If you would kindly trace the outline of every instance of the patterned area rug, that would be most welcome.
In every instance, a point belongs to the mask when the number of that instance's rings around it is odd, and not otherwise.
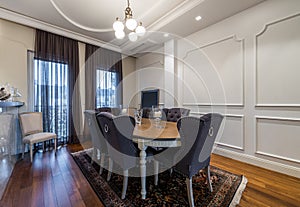
[[[159,174],[159,182],[158,186],[154,186],[154,176],[147,177],[147,197],[145,200],[141,199],[140,192],[140,178],[130,177],[128,181],[128,187],[126,197],[123,201],[121,198],[123,176],[112,174],[111,180],[106,182],[107,172],[105,169],[101,176],[98,174],[99,170],[99,165],[96,163],[90,164],[91,159],[89,153],[86,151],[81,151],[71,154],[79,167],[100,199],[106,207],[117,206],[147,206],[156,207],[161,206],[165,207],[170,206],[188,206],[187,191],[185,182],[185,178],[177,173],[173,173],[170,175],[169,171]],[[193,189],[195,206],[212,206],[217,207],[234,206],[238,204],[242,195],[242,193],[246,186],[247,180],[244,176],[236,175],[211,166],[211,177],[214,192],[210,193],[207,186],[205,175],[201,172],[196,176],[193,177]]]

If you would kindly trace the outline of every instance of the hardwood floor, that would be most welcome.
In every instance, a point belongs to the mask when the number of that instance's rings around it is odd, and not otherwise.
[[[79,146],[75,145],[70,147],[63,147],[58,150],[56,157],[52,150],[42,153],[35,153],[33,163],[30,165],[30,159],[28,155],[24,159],[17,162],[14,169],[5,192],[4,193],[0,203],[0,206],[11,207],[49,207],[63,207],[76,206],[80,207],[89,206],[103,206],[102,204],[77,166],[73,159],[69,154],[69,151],[83,149]]]
[[[56,157],[52,150],[42,153],[35,153],[32,165],[30,163],[28,154],[24,160],[19,160],[16,164],[6,189],[0,202],[0,206],[11,207],[24,207],[39,206],[37,207],[58,206],[64,207],[71,206],[103,206],[69,153],[83,149],[80,145],[69,145],[58,150]],[[250,206],[286,206],[293,207],[300,206],[300,179],[267,170],[213,154],[211,163],[212,165],[237,174],[243,174],[248,178],[248,183],[243,195],[239,206],[247,207]]]
[[[211,164],[222,169],[229,171],[236,174],[243,174],[248,180],[248,182],[239,205],[243,207],[251,207],[256,206],[265,207],[269,206],[270,207],[281,207],[285,206],[290,207],[300,207],[300,179],[275,172],[258,167],[248,164],[224,157],[217,155],[212,156]]]

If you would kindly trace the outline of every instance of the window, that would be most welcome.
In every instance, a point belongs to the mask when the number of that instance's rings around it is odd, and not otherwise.
[[[117,73],[100,69],[97,69],[96,72],[96,108],[105,107],[116,107],[117,105]]]
[[[39,60],[34,59],[34,72],[33,70],[34,83],[33,88],[34,86],[34,111],[38,111],[43,113],[43,122],[45,131],[52,132],[56,133],[58,137],[58,141],[62,141],[67,140],[69,129],[69,96],[68,69],[68,65],[59,63]]]

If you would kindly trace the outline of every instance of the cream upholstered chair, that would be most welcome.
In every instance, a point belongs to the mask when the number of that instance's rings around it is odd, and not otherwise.
[[[25,112],[19,114],[20,123],[23,137],[23,152],[22,157],[24,157],[25,145],[29,143],[30,151],[30,159],[32,163],[33,153],[33,144],[46,141],[49,140],[54,140],[54,149],[56,154],[56,144],[57,136],[55,133],[43,132],[43,126],[42,113],[40,112]]]

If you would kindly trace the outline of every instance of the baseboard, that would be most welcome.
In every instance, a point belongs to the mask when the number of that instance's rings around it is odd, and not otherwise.
[[[295,167],[280,163],[264,159],[249,155],[236,152],[217,147],[216,149],[215,147],[214,153],[220,155],[234,159],[240,161],[254,165],[260,167],[274,171],[285,174],[295,177],[300,178],[300,168]]]

